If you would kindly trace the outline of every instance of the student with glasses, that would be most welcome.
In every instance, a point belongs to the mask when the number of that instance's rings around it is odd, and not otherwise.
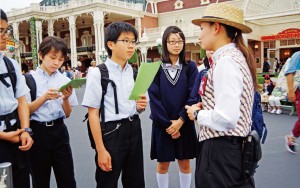
[[[8,28],[8,20],[4,11],[0,8],[0,163],[8,162],[12,163],[12,172],[13,186],[16,188],[30,188],[29,170],[27,163],[27,151],[31,148],[33,141],[30,135],[32,132],[29,126],[29,107],[25,96],[29,89],[26,84],[18,63],[14,60],[5,56],[2,52],[6,50],[6,43],[9,31]],[[12,66],[15,72],[9,75],[9,66],[12,73]],[[15,78],[15,83],[12,78],[14,73]]]
[[[92,69],[89,73],[82,105],[88,108],[89,119],[91,131],[95,145],[96,179],[98,188],[116,188],[118,185],[118,180],[122,171],[122,183],[124,188],[145,188],[144,178],[143,155],[142,137],[141,122],[138,114],[144,111],[148,102],[145,95],[141,96],[139,100],[134,101],[128,99],[134,85],[133,71],[127,60],[134,54],[136,42],[138,37],[136,29],[128,23],[124,22],[114,22],[107,27],[105,34],[105,47],[108,53],[108,57],[105,62],[109,75],[109,79],[115,83],[116,87],[116,94],[110,82],[107,86],[107,92],[104,96],[103,110],[100,105],[102,98],[101,74],[99,69]],[[104,110],[104,118],[100,121],[99,114]],[[113,97],[116,95],[116,99]]]
[[[177,26],[170,26],[164,32],[162,40],[162,65],[148,91],[149,93],[151,113],[150,117],[152,121],[151,159],[157,159],[157,171],[156,175],[159,188],[167,188],[169,183],[168,172],[170,162],[174,161],[177,159],[180,171],[179,173],[180,185],[181,188],[186,188],[190,187],[191,181],[191,174],[190,159],[194,159],[196,152],[196,133],[193,121],[189,120],[184,106],[188,103],[189,96],[193,88],[194,82],[197,76],[198,72],[195,62],[191,61],[187,62],[185,60],[185,37],[182,31]]]

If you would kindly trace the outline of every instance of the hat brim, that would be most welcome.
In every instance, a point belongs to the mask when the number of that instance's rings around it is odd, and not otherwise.
[[[200,26],[201,22],[216,22],[231,26],[241,30],[242,33],[251,33],[252,31],[253,30],[249,27],[243,24],[238,23],[230,21],[225,19],[215,18],[202,18],[198,19],[192,20],[192,23],[198,26]]]

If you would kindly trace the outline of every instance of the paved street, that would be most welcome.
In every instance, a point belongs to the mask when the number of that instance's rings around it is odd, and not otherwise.
[[[261,188],[286,188],[299,187],[300,183],[299,173],[300,161],[300,152],[294,155],[287,152],[284,145],[284,135],[290,132],[291,127],[298,117],[294,116],[290,116],[286,113],[282,115],[276,115],[265,113],[264,116],[269,132],[266,143],[263,147],[263,158],[260,163],[255,176],[256,183],[256,187]],[[94,174],[95,170],[94,157],[94,153],[89,144],[86,126],[82,121],[87,110],[80,106],[74,108],[71,117],[66,122],[69,130],[75,166],[75,173],[78,188],[94,188],[95,186]],[[151,123],[148,117],[150,112],[149,108],[141,115],[144,143],[144,152],[145,174],[146,188],[156,188],[156,161],[151,161],[149,157],[151,132]],[[172,163],[169,173],[170,179],[170,188],[179,188],[178,169],[176,163]],[[83,95],[84,87],[76,90],[79,102],[81,103]],[[52,176],[51,183],[51,187],[55,188],[56,186],[54,176]],[[193,159],[192,164],[193,171],[195,162]],[[194,177],[192,183],[192,187],[194,187]]]

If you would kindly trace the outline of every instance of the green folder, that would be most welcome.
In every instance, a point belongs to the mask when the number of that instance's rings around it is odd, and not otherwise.
[[[78,78],[73,80],[72,80],[66,84],[64,85],[60,88],[59,88],[58,92],[60,92],[64,89],[65,89],[70,86],[72,86],[72,88],[78,88],[85,84],[86,82],[86,78]]]
[[[139,69],[135,84],[133,89],[130,95],[129,100],[135,100],[139,99],[139,96],[145,94],[154,79],[155,76],[158,71],[161,64],[161,62],[156,62],[152,63],[142,63]]]

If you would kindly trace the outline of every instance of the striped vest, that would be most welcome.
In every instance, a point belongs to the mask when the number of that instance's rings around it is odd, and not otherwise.
[[[243,81],[244,85],[241,97],[240,116],[238,120],[236,128],[225,132],[213,130],[205,126],[200,126],[199,137],[199,141],[201,141],[212,138],[223,136],[238,136],[243,137],[247,136],[251,130],[252,118],[251,120],[253,102],[253,98],[254,90],[252,77],[245,58],[241,51],[236,48],[229,48],[231,49],[224,50],[217,58],[212,67],[208,72],[208,78],[205,90],[204,96],[202,96],[203,108],[205,110],[213,110],[215,105],[214,88],[214,81],[212,80],[215,66],[216,66],[219,59],[225,56],[231,56],[234,61],[238,64],[239,68],[243,75]]]

